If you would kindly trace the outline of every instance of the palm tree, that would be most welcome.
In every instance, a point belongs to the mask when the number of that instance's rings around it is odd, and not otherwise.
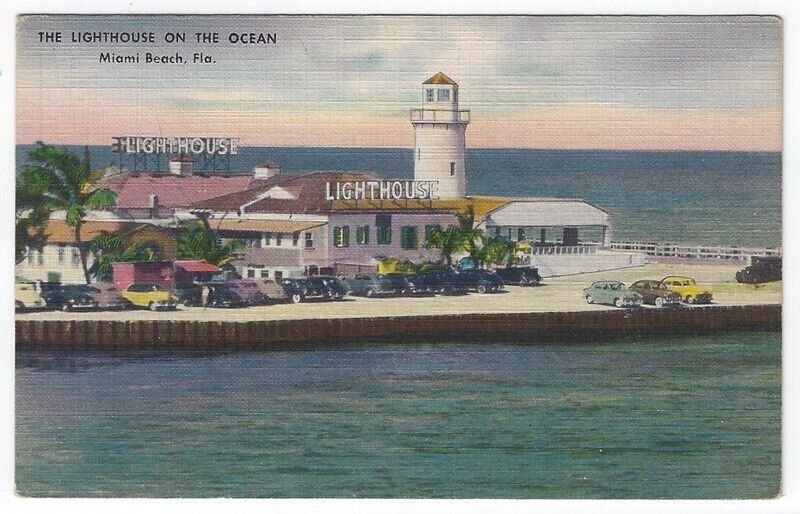
[[[463,235],[457,227],[450,226],[443,229],[439,227],[434,228],[430,233],[425,243],[425,248],[435,248],[440,250],[440,255],[448,267],[452,267],[452,256],[455,252],[463,249],[464,245],[464,240]]]
[[[442,257],[448,267],[452,267],[452,255],[456,252],[466,250],[472,255],[476,249],[476,243],[483,235],[483,231],[474,227],[474,212],[471,206],[465,212],[456,214],[459,224],[458,226],[450,226],[444,229],[437,227],[430,232],[425,244],[425,248],[434,248],[439,249]]]
[[[18,180],[19,187],[27,194],[40,198],[40,208],[49,213],[55,210],[64,210],[66,223],[75,229],[75,245],[78,249],[86,284],[90,283],[90,275],[87,263],[87,248],[81,236],[81,230],[87,212],[91,210],[103,210],[113,205],[116,200],[116,193],[106,188],[93,188],[90,179],[90,166],[87,146],[83,160],[74,155],[67,149],[45,144],[40,141],[29,153],[30,163],[25,166]]]
[[[245,248],[245,244],[239,240],[229,240],[223,243],[218,240],[206,221],[201,219],[190,223],[179,235],[177,239],[177,252],[179,258],[201,259],[217,266],[223,266],[233,260],[237,252]]]
[[[118,234],[108,233],[102,233],[96,237],[91,243],[90,248],[95,258],[93,263],[89,271],[97,280],[107,280],[111,278],[113,262],[151,261],[155,259],[155,254],[147,248],[139,247],[135,245],[125,245],[123,240]]]

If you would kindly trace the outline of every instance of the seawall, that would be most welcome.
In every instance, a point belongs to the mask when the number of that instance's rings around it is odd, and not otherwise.
[[[37,350],[171,350],[204,351],[292,348],[304,349],[339,344],[372,342],[475,343],[509,342],[518,343],[550,343],[595,342],[626,337],[678,334],[710,334],[734,331],[779,331],[781,327],[781,305],[747,305],[743,306],[717,306],[671,309],[645,309],[563,312],[501,313],[447,315],[404,316],[379,318],[357,317],[231,322],[223,321],[152,320],[110,321],[86,320],[16,320],[16,351]]]

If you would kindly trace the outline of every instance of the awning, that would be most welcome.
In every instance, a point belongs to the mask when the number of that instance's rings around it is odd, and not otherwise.
[[[513,201],[491,212],[486,218],[486,227],[504,226],[513,227],[548,227],[559,226],[563,227],[586,226],[606,226],[610,224],[610,217],[608,213],[586,202],[578,200],[533,200],[531,201]]]
[[[216,266],[203,260],[204,261],[175,261],[174,266],[186,272],[210,272],[215,273],[220,272],[220,269]]]
[[[317,221],[267,220],[243,219],[228,218],[218,219],[210,218],[209,224],[213,230],[232,231],[274,232],[279,233],[290,233],[297,232],[320,226],[326,222]]]

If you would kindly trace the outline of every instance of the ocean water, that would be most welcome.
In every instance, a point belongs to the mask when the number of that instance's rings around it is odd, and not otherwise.
[[[614,240],[629,240],[746,246],[773,247],[781,245],[781,154],[765,152],[669,152],[499,149],[469,149],[467,155],[468,194],[477,195],[534,196],[582,198],[613,214]],[[370,172],[385,178],[411,179],[413,175],[413,157],[411,148],[325,148],[247,147],[229,161],[232,171],[250,170],[260,160],[275,160],[288,173],[329,170]],[[89,148],[93,166],[102,166],[119,161],[107,146],[94,146]],[[18,170],[24,165],[30,146],[19,145],[16,152]],[[70,147],[82,156],[83,147]]]
[[[780,333],[746,333],[705,337],[664,337],[599,344],[543,345],[399,345],[377,344],[302,351],[208,354],[76,354],[18,353],[16,365],[16,485],[21,495],[39,496],[476,497],[546,498],[762,498],[780,493]]]

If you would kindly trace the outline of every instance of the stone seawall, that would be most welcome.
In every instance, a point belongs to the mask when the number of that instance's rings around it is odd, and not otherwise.
[[[718,306],[674,309],[643,309],[594,311],[407,316],[377,318],[355,317],[235,322],[229,321],[147,320],[117,321],[80,320],[16,320],[16,350],[21,351],[39,349],[126,350],[165,350],[214,351],[218,350],[323,347],[327,345],[366,342],[484,343],[499,342],[532,343],[557,343],[601,341],[623,337],[676,334],[707,334],[735,331],[777,331],[781,329],[781,305],[751,305],[747,306]]]

